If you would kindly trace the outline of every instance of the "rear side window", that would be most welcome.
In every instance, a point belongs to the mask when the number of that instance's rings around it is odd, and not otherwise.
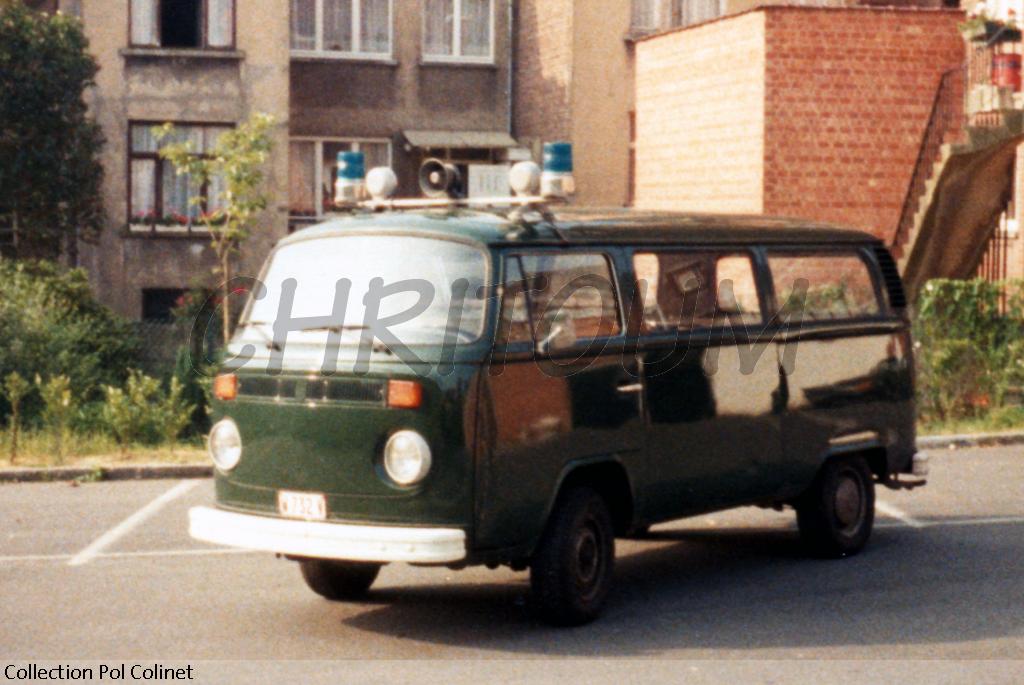
[[[662,252],[635,253],[634,268],[644,303],[643,329],[645,333],[699,329],[721,325],[741,323],[747,325],[762,322],[762,316],[752,262],[749,255],[740,253],[666,251]]]
[[[544,254],[513,255],[506,260],[506,278],[501,327],[508,342],[528,341],[531,331],[534,340],[552,342],[559,347],[569,346],[580,340],[617,335],[621,330],[619,309],[610,261],[602,254]]]
[[[817,254],[789,254],[769,253],[768,261],[773,280],[776,301],[783,316],[791,316],[802,309],[802,320],[809,321],[853,319],[878,316],[882,311],[868,265],[859,255],[853,253]]]

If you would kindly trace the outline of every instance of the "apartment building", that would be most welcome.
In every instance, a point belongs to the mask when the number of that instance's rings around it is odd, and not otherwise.
[[[201,190],[160,159],[151,128],[170,121],[201,155],[209,152],[220,134],[260,111],[275,116],[274,149],[266,170],[270,203],[239,257],[240,272],[254,274],[275,242],[290,231],[323,216],[329,207],[338,151],[356,149],[366,153],[368,166],[391,165],[398,171],[403,193],[415,192],[417,167],[426,156],[440,156],[461,166],[468,192],[480,194],[499,186],[506,161],[524,154],[511,136],[511,84],[512,0],[86,0],[37,0],[31,4],[44,11],[64,10],[80,17],[101,71],[89,99],[91,110],[106,134],[104,200],[111,223],[98,244],[80,247],[80,264],[88,270],[99,298],[129,318],[163,320],[187,288],[212,286],[213,253],[188,197]]]

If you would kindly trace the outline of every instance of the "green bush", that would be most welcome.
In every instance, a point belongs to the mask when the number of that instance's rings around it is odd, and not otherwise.
[[[148,376],[136,370],[132,370],[124,387],[104,386],[103,390],[106,398],[102,412],[102,418],[109,432],[117,441],[123,452],[133,443],[148,445],[174,442],[190,421],[194,407],[183,398],[183,385],[176,378],[172,378],[165,393],[159,380]]]
[[[21,427],[21,418],[22,414],[21,407],[23,399],[27,395],[31,387],[18,372],[11,372],[4,377],[3,391],[2,395],[10,407],[9,427],[10,461],[13,465],[17,458],[19,432]]]
[[[66,376],[73,396],[86,403],[103,399],[102,385],[122,385],[127,374],[126,369],[137,362],[138,344],[132,326],[93,298],[85,272],[81,270],[64,271],[58,265],[48,262],[0,260],[0,329],[4,335],[4,344],[0,346],[0,378],[17,371],[23,378]],[[43,401],[37,390],[33,389],[25,398],[21,413],[26,421],[37,422],[43,410]],[[11,408],[6,398],[0,398],[0,420],[8,415]]]
[[[211,380],[214,372],[214,366],[205,366],[196,367],[197,360],[193,356],[188,347],[181,347],[178,352],[172,378],[178,381],[182,387],[182,400],[193,407],[189,422],[186,427],[188,435],[205,435],[209,430],[210,426],[209,415],[210,397],[212,390],[212,384]]]
[[[42,418],[46,426],[51,430],[54,437],[53,456],[58,463],[62,462],[65,454],[65,447],[70,436],[70,424],[76,408],[68,377],[64,375],[55,376],[44,382],[41,377],[36,375],[36,384],[39,389],[43,404]]]
[[[958,281],[941,279],[927,283],[917,301],[914,325],[917,345],[918,387],[919,410],[923,419],[944,421],[959,418],[979,416],[1004,405],[1007,391],[1024,383],[1024,282],[996,283],[979,279]]]

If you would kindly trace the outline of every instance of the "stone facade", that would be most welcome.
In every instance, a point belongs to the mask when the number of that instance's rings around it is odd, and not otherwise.
[[[388,55],[343,54],[336,48],[297,49],[290,3],[234,0],[234,45],[215,47],[157,47],[132,44],[130,8],[146,4],[124,0],[60,0],[60,9],[80,14],[91,49],[101,68],[89,97],[90,108],[106,135],[104,199],[110,223],[98,244],[80,246],[80,264],[88,270],[99,299],[127,317],[141,318],[146,311],[146,296],[214,285],[212,251],[206,236],[173,229],[141,232],[131,216],[131,128],[169,122],[181,125],[236,125],[258,111],[275,116],[274,149],[266,171],[271,203],[240,255],[238,272],[255,275],[272,246],[291,230],[320,218],[331,198],[331,157],[340,145],[375,145],[389,153],[370,160],[393,165],[401,181],[400,194],[417,194],[416,173],[420,162],[427,154],[487,163],[504,161],[511,139],[511,23],[513,0],[492,0],[489,28],[490,55],[430,57],[425,46],[426,0],[391,0],[388,22]],[[405,136],[406,131],[480,132],[494,147],[460,148],[458,137],[430,149],[417,148]],[[300,217],[295,216],[296,187],[307,192],[314,176],[320,189],[311,192],[322,205]],[[316,156],[308,156],[313,173],[297,179],[295,150],[315,146]],[[323,8],[315,14],[321,31],[326,24]],[[209,26],[201,29],[202,41],[209,41]],[[160,14],[162,0],[152,0]],[[53,11],[56,0],[42,10]]]
[[[127,317],[140,318],[143,313],[143,293],[148,290],[174,290],[213,285],[214,256],[207,237],[133,233],[129,227],[129,125],[134,122],[155,124],[165,122],[236,125],[258,111],[275,116],[274,151],[267,168],[267,190],[275,200],[260,220],[242,254],[239,266],[242,273],[255,273],[271,246],[286,233],[287,223],[279,191],[287,187],[288,95],[289,72],[287,4],[237,0],[236,44],[233,50],[209,51],[168,48],[134,48],[129,46],[129,3],[119,0],[98,0],[82,3],[82,19],[92,52],[101,67],[89,104],[107,139],[102,158],[105,169],[104,198],[110,224],[98,244],[81,246],[81,265],[88,270],[99,299]]]
[[[637,205],[686,210],[746,211],[831,221],[870,231],[887,240],[893,238],[941,74],[964,63],[964,47],[956,26],[964,15],[956,10],[776,7],[772,6],[642,40],[637,46]]]

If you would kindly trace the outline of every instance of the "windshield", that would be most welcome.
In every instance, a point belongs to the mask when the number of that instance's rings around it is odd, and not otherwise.
[[[464,344],[480,337],[484,324],[483,287],[487,268],[485,254],[475,247],[451,241],[416,237],[372,235],[312,239],[284,246],[276,250],[262,280],[266,290],[262,297],[253,300],[245,321],[245,327],[262,329],[262,333],[272,335],[275,321],[288,322],[288,340],[311,342],[326,338],[330,332],[340,332],[342,345],[357,345],[366,328],[378,333],[382,325],[404,345],[443,344],[447,338]],[[337,306],[344,302],[344,311],[338,316]],[[379,302],[379,310],[374,318],[372,308]],[[457,313],[462,298],[461,316]],[[344,298],[346,284],[350,289]]]

